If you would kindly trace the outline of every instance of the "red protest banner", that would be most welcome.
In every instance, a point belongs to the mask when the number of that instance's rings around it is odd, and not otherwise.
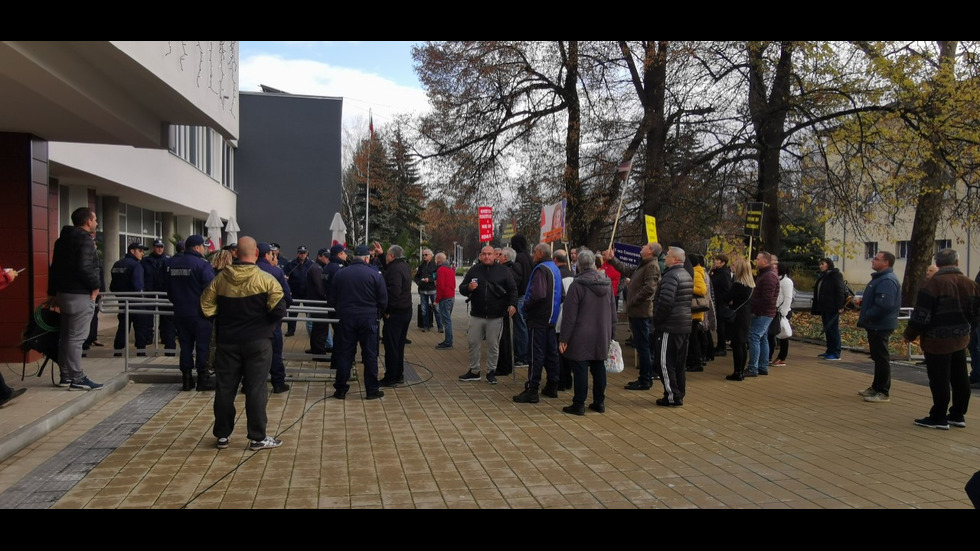
[[[486,206],[478,207],[479,219],[479,238],[481,242],[490,242],[493,238],[493,228],[492,207]]]

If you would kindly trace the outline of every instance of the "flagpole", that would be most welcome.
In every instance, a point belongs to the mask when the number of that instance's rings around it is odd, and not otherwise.
[[[626,161],[617,166],[617,174],[625,172],[624,180],[616,216],[612,233],[608,249],[610,250],[613,248],[613,244],[616,231],[617,231],[618,221],[620,217],[622,205],[628,181],[628,176],[631,169],[632,161]]]

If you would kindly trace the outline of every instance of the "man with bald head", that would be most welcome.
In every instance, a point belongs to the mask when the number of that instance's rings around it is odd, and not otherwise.
[[[481,344],[484,339],[488,343],[486,380],[491,384],[498,383],[495,372],[498,361],[500,336],[503,326],[503,316],[513,316],[517,311],[517,286],[509,268],[495,262],[496,254],[492,246],[484,246],[481,251],[478,263],[467,272],[459,286],[460,293],[470,299],[470,320],[468,332],[469,362],[469,370],[459,377],[460,381],[481,381]]]
[[[201,296],[201,309],[205,316],[215,320],[216,342],[215,364],[214,435],[217,439],[217,449],[228,448],[236,417],[235,398],[240,384],[244,388],[249,449],[254,451],[281,446],[282,441],[266,434],[268,389],[266,383],[272,359],[272,339],[275,328],[286,314],[287,306],[282,286],[274,277],[257,266],[258,253],[257,242],[247,235],[238,241],[238,262],[225,267],[210,283]]]

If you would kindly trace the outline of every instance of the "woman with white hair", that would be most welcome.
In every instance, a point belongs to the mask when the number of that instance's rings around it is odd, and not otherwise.
[[[600,413],[605,413],[604,401],[606,382],[605,364],[617,319],[615,297],[610,279],[595,268],[595,253],[583,247],[578,252],[578,272],[568,289],[563,307],[560,331],[559,351],[571,365],[574,384],[574,394],[572,404],[562,409],[566,414],[585,415],[585,400],[588,393],[588,374],[591,373],[593,382],[593,400],[588,408]]]

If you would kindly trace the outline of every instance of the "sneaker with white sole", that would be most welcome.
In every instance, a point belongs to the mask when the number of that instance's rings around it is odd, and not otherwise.
[[[87,391],[92,390],[97,390],[101,389],[104,385],[92,381],[86,376],[80,380],[71,382],[68,390],[83,390]]]
[[[497,383],[497,379],[494,371],[489,371],[486,376],[486,381],[492,385],[496,385]]]
[[[947,417],[947,421],[949,425],[954,426],[960,428],[965,428],[966,426],[965,417],[961,416],[957,418],[949,415]]]
[[[867,389],[858,392],[858,395],[864,397],[870,396],[876,393],[877,392],[873,387],[869,386]]]
[[[67,388],[71,386],[72,382],[73,381],[69,378],[65,377],[61,377],[58,383],[56,383],[56,386],[62,388]]]
[[[249,446],[250,451],[258,451],[264,449],[268,449],[280,447],[283,442],[279,439],[274,438],[267,435],[263,440],[257,441],[252,441]]]
[[[475,373],[469,370],[458,378],[461,381],[478,381],[482,379],[479,373]]]
[[[943,430],[949,430],[949,426],[948,422],[939,422],[935,421],[928,417],[923,418],[914,420],[914,424],[918,426],[929,428],[933,428]]]
[[[881,392],[875,392],[872,394],[864,397],[865,402],[879,403],[883,403],[890,402],[890,399],[888,395]]]
[[[229,447],[229,438],[225,437],[221,437],[223,438],[217,438],[216,444],[216,448],[219,449],[225,449]]]

